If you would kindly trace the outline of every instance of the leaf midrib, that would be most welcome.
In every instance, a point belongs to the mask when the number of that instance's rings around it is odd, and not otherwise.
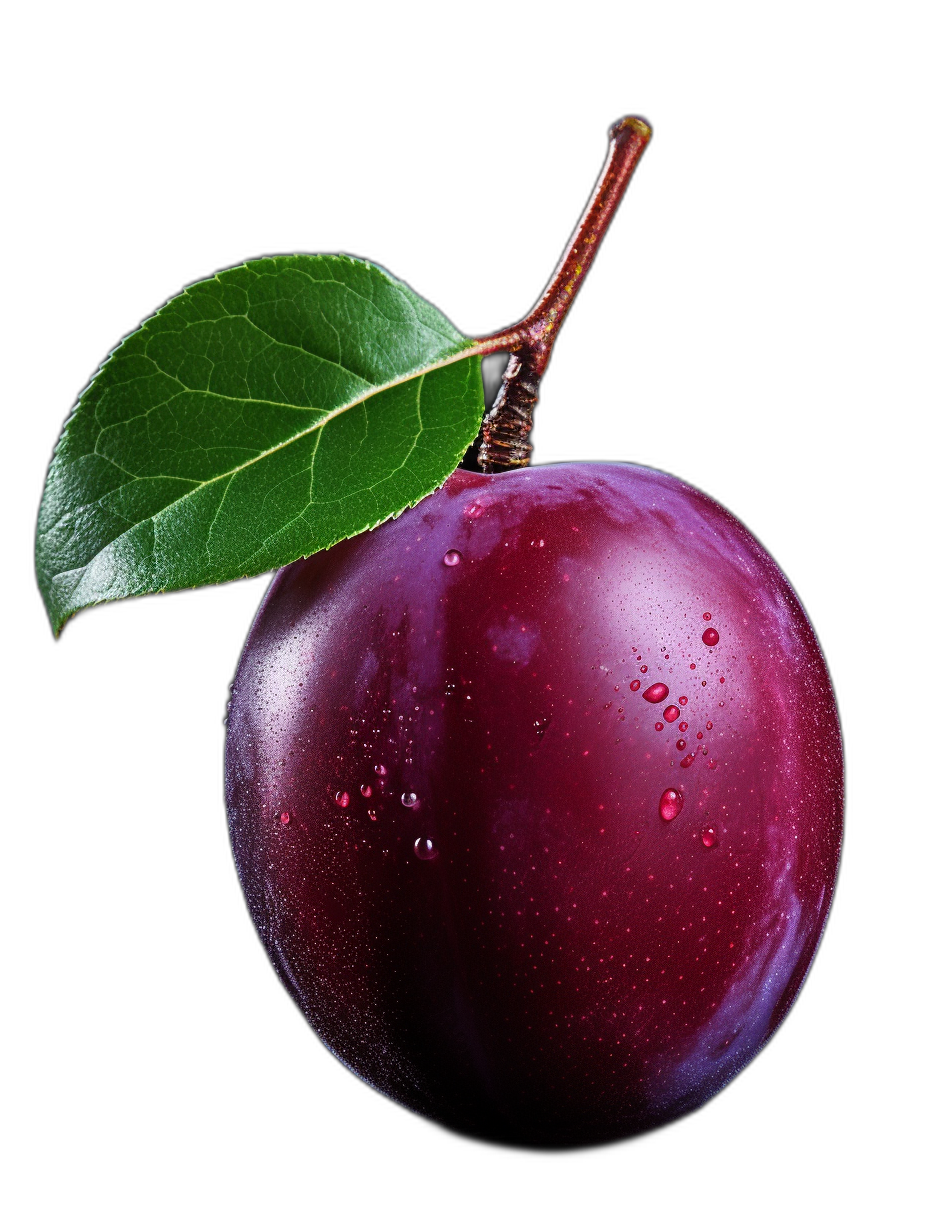
[[[424,429],[421,410],[421,393],[425,375],[432,369],[427,367],[408,379],[417,381],[416,400],[416,413],[419,427],[402,461],[387,475],[382,476],[375,485],[368,485],[366,491],[372,491],[374,487],[384,483],[404,468],[421,436]],[[310,498],[301,510],[275,531],[273,535],[264,537],[259,548],[242,562],[242,567],[247,569],[260,553],[266,550],[271,539],[289,529],[300,517],[304,516],[308,508],[313,504],[312,493],[314,474],[315,458],[323,424],[320,428],[320,433],[310,461]],[[207,554],[209,555],[208,542],[216,517],[213,518],[207,536]],[[331,501],[326,504],[335,504],[339,501]],[[441,364],[434,367],[447,366]]]
[[[79,569],[83,571],[104,551],[147,521],[153,521],[214,484],[226,480],[230,482],[236,475],[244,473],[249,467],[315,432],[320,432],[331,420],[380,393],[444,367],[479,354],[479,348],[473,345],[418,369],[400,375],[387,382],[371,387],[358,397],[328,412],[321,420],[256,455],[248,461],[221,474],[198,482],[187,492],[166,504],[154,514],[135,523],[106,542],[83,565],[60,571],[50,575],[50,581],[54,582]],[[261,399],[232,398],[231,400],[258,405],[268,405],[281,408],[304,410],[314,409],[296,407],[291,404]],[[93,505],[99,505],[101,497],[97,500],[77,506],[69,510],[49,528],[48,534],[65,519]],[[174,478],[184,482],[191,482],[178,476],[135,476],[131,482],[137,482],[142,479]],[[125,469],[97,451],[95,442],[94,454],[129,474]],[[192,390],[176,377],[172,377],[189,393],[203,394],[208,391]],[[129,484],[122,484],[108,492],[108,496],[123,490]],[[223,394],[211,394],[210,396],[225,398]],[[162,371],[155,361],[150,361]],[[92,456],[84,453],[81,457]]]

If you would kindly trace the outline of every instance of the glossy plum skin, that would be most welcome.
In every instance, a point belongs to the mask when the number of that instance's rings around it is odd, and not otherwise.
[[[778,1027],[800,988],[825,924],[838,867],[843,791],[840,730],[830,680],[814,632],[784,576],[751,534],[715,502],[671,476],[627,464],[559,464],[493,476],[458,471],[435,493],[393,521],[279,572],[264,601],[243,652],[230,702],[226,770],[228,810],[235,858],[252,917],[278,974],[325,1044],[363,1079],[408,1107],[459,1131],[503,1142],[561,1148],[606,1141],[655,1127],[701,1105],[742,1069]]]

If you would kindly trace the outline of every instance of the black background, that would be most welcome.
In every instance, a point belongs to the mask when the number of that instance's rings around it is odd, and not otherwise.
[[[90,1119],[103,1127],[100,1150],[141,1184],[203,1174],[208,1156],[270,1174],[299,1166],[321,1177],[348,1166],[362,1183],[367,1162],[393,1170],[402,1194],[464,1174],[474,1195],[491,1179],[554,1191],[590,1174],[618,1184],[646,1174],[714,1186],[731,1169],[790,1167],[828,1147],[844,1152],[866,1132],[857,1042],[847,1035],[856,1010],[866,896],[855,766],[866,754],[853,693],[855,623],[870,617],[854,597],[855,556],[846,495],[860,464],[837,426],[858,363],[838,323],[852,294],[841,257],[849,226],[838,209],[840,108],[826,98],[724,90],[656,81],[562,90],[552,73],[478,98],[460,81],[411,86],[401,73],[374,75],[351,100],[315,88],[313,74],[282,103],[265,88],[227,97],[215,81],[174,80],[174,96],[123,73],[119,92],[74,90],[27,161],[22,187],[29,312],[21,365],[31,386],[21,478],[29,497],[17,543],[23,550],[21,618],[28,664],[25,773],[31,786],[30,911],[50,939],[24,948],[38,985],[27,997],[56,1040],[41,1062],[42,1106],[61,1134],[76,1141]],[[791,1015],[762,1055],[700,1113],[633,1141],[580,1149],[497,1147],[430,1124],[366,1087],[325,1050],[284,992],[253,931],[235,873],[223,809],[223,717],[239,655],[269,578],[110,606],[75,617],[55,643],[26,559],[47,465],[67,413],[109,350],[183,287],[251,257],[306,251],[358,255],[386,267],[470,335],[513,325],[539,297],[601,169],[609,124],[629,111],[648,117],[655,134],[558,341],[532,434],[536,464],[578,460],[631,461],[672,473],[715,497],[755,533],[786,573],[821,639],[843,719],[850,775],[847,843],[834,908],[815,963]],[[503,361],[486,362],[490,398]],[[613,356],[633,356],[617,384]],[[544,105],[519,106],[541,89]],[[815,100],[816,126],[803,117]]]

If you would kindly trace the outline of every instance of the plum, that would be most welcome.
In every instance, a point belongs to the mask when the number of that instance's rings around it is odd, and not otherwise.
[[[494,475],[456,471],[442,488],[396,519],[280,571],[270,588],[247,640],[231,692],[226,759],[227,802],[235,861],[252,917],[279,977],[322,1040],[357,1075],[398,1102],[457,1131],[507,1143],[564,1148],[611,1140],[653,1128],[701,1105],[735,1076],[776,1031],[800,989],[825,925],[838,865],[843,793],[841,735],[828,672],[811,625],[782,572],[747,529],[713,500],[669,475],[630,464],[553,464]]]

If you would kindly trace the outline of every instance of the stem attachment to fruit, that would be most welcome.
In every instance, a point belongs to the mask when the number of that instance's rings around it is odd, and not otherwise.
[[[624,117],[610,128],[610,145],[606,163],[588,204],[543,295],[527,317],[515,325],[475,342],[477,354],[510,351],[510,360],[495,401],[484,417],[477,460],[480,471],[495,473],[528,466],[532,447],[529,440],[539,383],[549,361],[555,338],[585,277],[651,135],[651,127],[640,117]]]

